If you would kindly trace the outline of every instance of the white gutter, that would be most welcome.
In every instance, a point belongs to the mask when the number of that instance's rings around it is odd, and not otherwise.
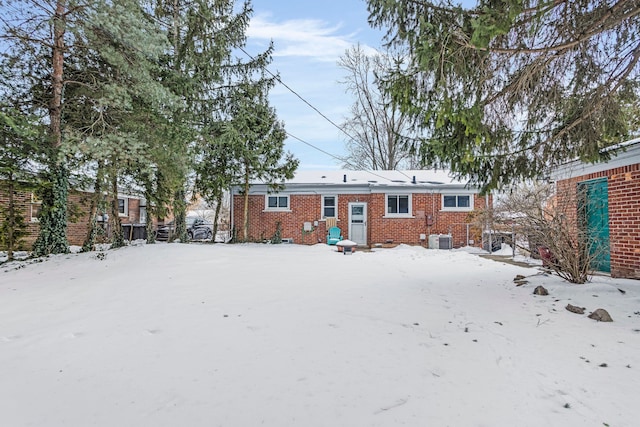
[[[609,147],[606,151],[614,151],[614,153],[608,161],[593,163],[585,163],[579,160],[574,160],[559,166],[551,172],[551,178],[556,181],[595,173],[620,167],[628,166],[633,164],[640,163],[640,138],[636,138],[625,143],[619,145],[614,148]]]

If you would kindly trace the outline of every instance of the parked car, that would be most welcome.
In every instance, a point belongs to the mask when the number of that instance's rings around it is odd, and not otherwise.
[[[186,227],[188,238],[191,240],[210,240],[213,235],[213,224],[208,222],[201,218],[197,217],[186,217]],[[164,225],[158,227],[156,231],[156,240],[163,241],[168,241],[175,231],[175,225],[174,220]]]

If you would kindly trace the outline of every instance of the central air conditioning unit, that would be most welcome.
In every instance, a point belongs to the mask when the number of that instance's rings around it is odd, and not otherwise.
[[[446,235],[438,234],[440,235],[433,234],[429,236],[429,249],[452,249],[452,235]]]

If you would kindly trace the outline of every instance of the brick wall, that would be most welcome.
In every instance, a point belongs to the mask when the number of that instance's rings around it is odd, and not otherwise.
[[[313,222],[319,219],[321,199],[319,195],[299,195],[290,197],[290,212],[265,211],[265,195],[249,195],[249,216],[248,239],[254,241],[269,240],[274,236],[278,221],[281,225],[281,238],[293,238],[295,243],[310,244],[316,243],[320,240],[324,241],[326,234],[326,229],[324,222],[310,232],[303,232],[303,222]],[[244,197],[236,195],[233,200],[234,222],[238,237],[242,239],[244,219]]]
[[[640,163],[612,170],[608,177],[609,205],[609,219],[611,250],[612,277],[640,278]]]
[[[567,195],[572,201],[571,215],[577,215],[576,201],[577,185],[581,182],[601,178],[607,178],[608,186],[609,224],[611,261],[611,273],[612,277],[640,279],[640,164],[632,165],[608,170],[560,181],[558,183],[558,193]]]
[[[455,247],[467,245],[467,233],[477,247],[482,243],[478,231],[469,225],[469,212],[457,212],[441,211],[442,194],[413,194],[412,199],[412,218],[385,218],[386,205],[384,193],[338,195],[338,224],[345,238],[349,238],[348,216],[349,202],[367,202],[367,241],[369,245],[391,242],[395,244],[428,245],[428,234],[452,234]],[[321,220],[321,195],[290,195],[290,212],[274,212],[265,211],[265,195],[249,195],[249,240],[257,241],[268,240],[275,234],[276,223],[280,222],[283,238],[293,238],[295,243],[312,244],[326,241],[327,230],[325,221]],[[234,224],[238,237],[242,239],[244,197],[236,194],[233,199]],[[484,208],[485,197],[474,196],[474,209]],[[318,220],[318,226],[313,228],[313,232],[303,232],[304,221],[313,223]],[[427,239],[421,242],[419,234],[425,234]],[[428,224],[427,215],[431,215],[432,222]]]
[[[31,193],[29,192],[18,191],[14,193],[14,203],[17,209],[23,214],[24,222],[27,227],[27,232],[28,234],[21,239],[21,245],[18,246],[17,250],[26,250],[30,249],[39,231],[39,226],[37,222],[31,222]],[[0,191],[0,204],[7,206],[9,202],[9,194],[5,191]],[[0,215],[0,221],[4,221],[5,219],[1,212]]]
[[[89,218],[89,211],[91,194],[82,192],[71,191],[69,194],[68,212],[69,220],[67,224],[67,238],[70,245],[82,245],[86,237]],[[32,204],[31,192],[17,191],[14,196],[17,207],[21,210],[24,216],[24,221],[27,226],[27,235],[22,238],[22,245],[18,248],[21,250],[31,250],[33,244],[37,238],[40,229],[38,221],[33,221],[31,216]],[[135,223],[139,221],[139,199],[129,199],[128,203],[129,209],[129,213],[128,217],[120,217],[123,224]],[[5,191],[0,191],[0,203],[6,206],[8,203],[8,195]],[[0,214],[0,222],[5,220]]]

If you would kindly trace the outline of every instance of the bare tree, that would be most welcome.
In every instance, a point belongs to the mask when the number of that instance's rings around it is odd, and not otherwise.
[[[356,98],[351,108],[351,115],[343,124],[343,129],[352,137],[347,142],[347,154],[344,167],[352,169],[393,170],[400,168],[414,168],[417,159],[407,147],[406,138],[411,135],[408,116],[402,112],[383,89],[384,83],[382,76],[391,69],[402,64],[402,56],[391,52],[368,54],[359,44],[346,51],[337,64],[349,73],[343,82],[349,92]]]
[[[577,192],[570,192],[557,188],[551,184],[544,183],[518,187],[497,202],[494,220],[498,223],[507,224],[519,234],[527,238],[525,248],[535,253],[538,249],[545,265],[558,275],[571,283],[584,284],[593,273],[596,261],[602,255],[602,251],[607,250],[606,246],[594,239],[584,220],[583,209],[588,200],[579,188]]]

